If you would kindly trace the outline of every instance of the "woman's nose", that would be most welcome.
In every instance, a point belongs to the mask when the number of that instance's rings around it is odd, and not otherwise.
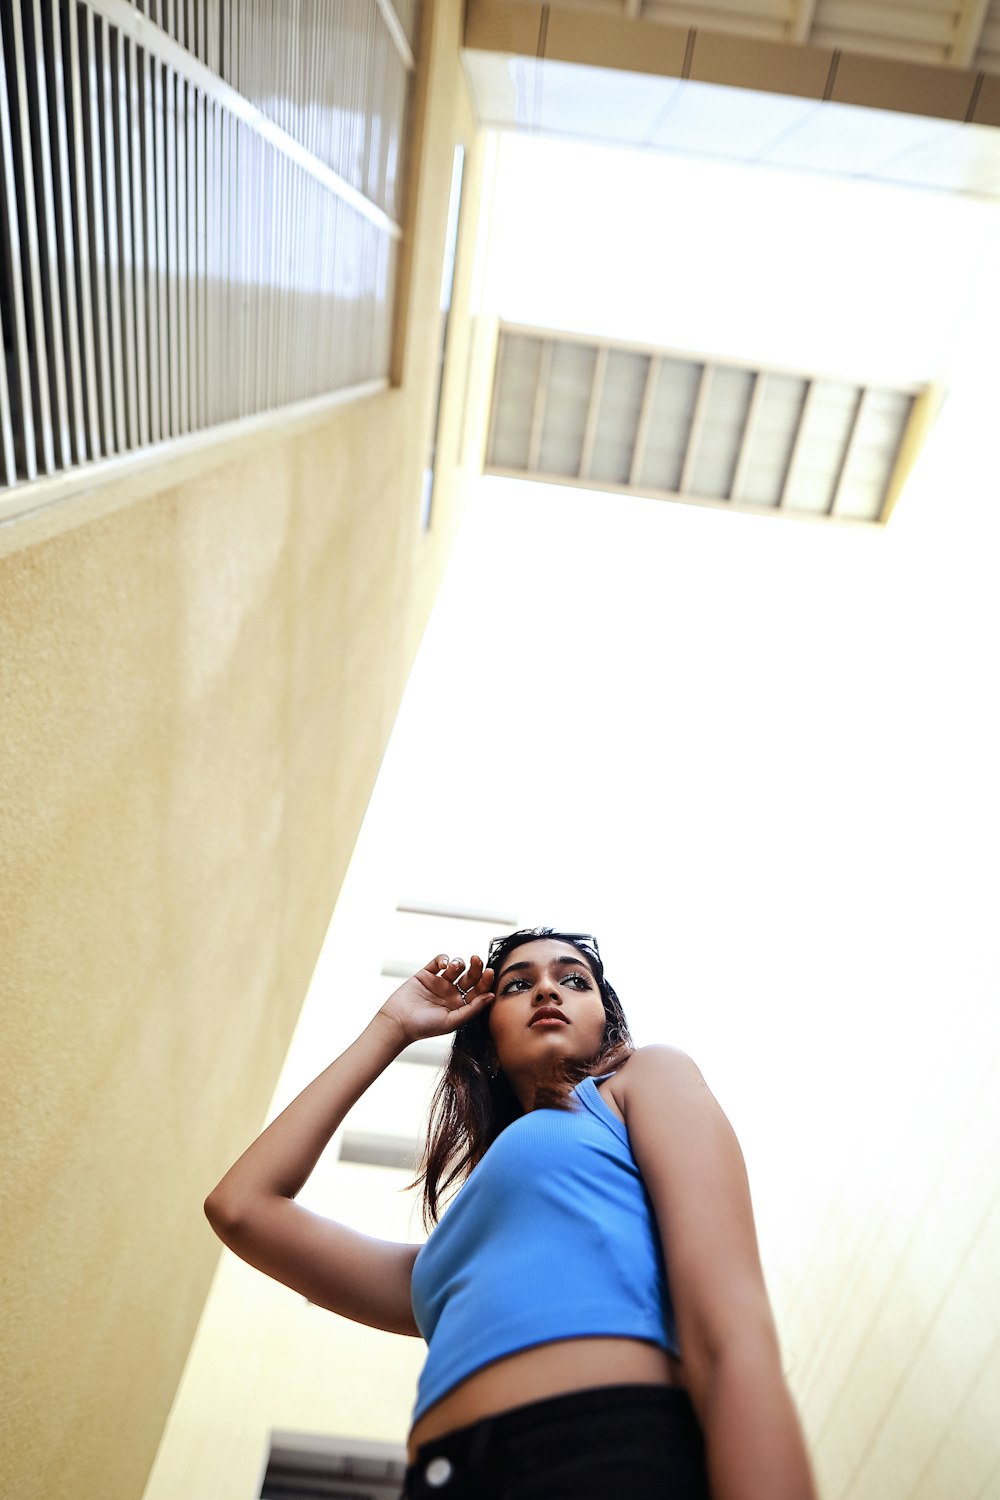
[[[532,998],[533,1004],[537,1006],[554,1003],[561,1004],[562,1000],[555,980],[547,977],[542,977],[537,981]]]

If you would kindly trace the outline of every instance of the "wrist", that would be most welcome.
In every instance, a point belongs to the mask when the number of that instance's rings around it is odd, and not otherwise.
[[[386,1048],[391,1054],[388,1060],[394,1060],[410,1043],[411,1039],[407,1035],[400,1019],[380,1008],[372,1019],[367,1029],[382,1048]]]

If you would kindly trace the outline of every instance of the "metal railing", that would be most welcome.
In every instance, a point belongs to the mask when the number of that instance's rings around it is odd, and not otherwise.
[[[0,0],[0,326],[5,356],[0,365],[0,489],[388,377],[407,90],[413,67],[408,10],[401,20],[388,0]]]

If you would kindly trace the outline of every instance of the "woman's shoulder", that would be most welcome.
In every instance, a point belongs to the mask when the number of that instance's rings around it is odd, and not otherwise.
[[[655,1043],[635,1049],[607,1080],[607,1086],[624,1117],[630,1098],[634,1099],[653,1091],[704,1081],[696,1064],[686,1052],[669,1044]]]

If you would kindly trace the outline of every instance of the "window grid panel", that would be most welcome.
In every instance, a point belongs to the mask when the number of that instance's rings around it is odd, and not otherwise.
[[[684,357],[668,350],[501,324],[485,468],[493,472],[726,507],[873,523],[882,522],[887,501],[902,483],[901,465],[915,413],[930,391],[874,387],[842,378],[755,367],[744,361]]]
[[[35,478],[388,376],[399,230],[391,218],[397,199],[401,139],[410,73],[375,0],[356,6],[320,0],[240,6],[227,0],[66,0],[29,2],[0,8],[3,48],[0,138],[2,157],[0,312],[5,355],[0,396],[0,488],[6,491]],[[221,71],[245,82],[260,114],[244,116]],[[218,99],[194,62],[183,65],[179,48],[221,73]],[[327,151],[312,165],[288,127]],[[172,39],[146,29],[134,36],[131,8]]]
[[[3,331],[5,402],[2,412],[4,453],[13,455],[15,477],[19,470],[33,478],[37,473],[33,400],[29,359],[27,300],[22,275],[20,213],[14,164],[17,155],[8,78],[14,48],[5,34],[2,55],[4,65],[0,73],[0,164],[2,168],[3,195],[0,201],[0,233],[4,250],[0,270],[4,277],[0,292],[0,309],[8,307]],[[0,11],[0,27],[5,22]],[[11,371],[8,385],[7,364]],[[16,86],[13,91],[16,110]],[[10,476],[5,457],[5,471]]]

